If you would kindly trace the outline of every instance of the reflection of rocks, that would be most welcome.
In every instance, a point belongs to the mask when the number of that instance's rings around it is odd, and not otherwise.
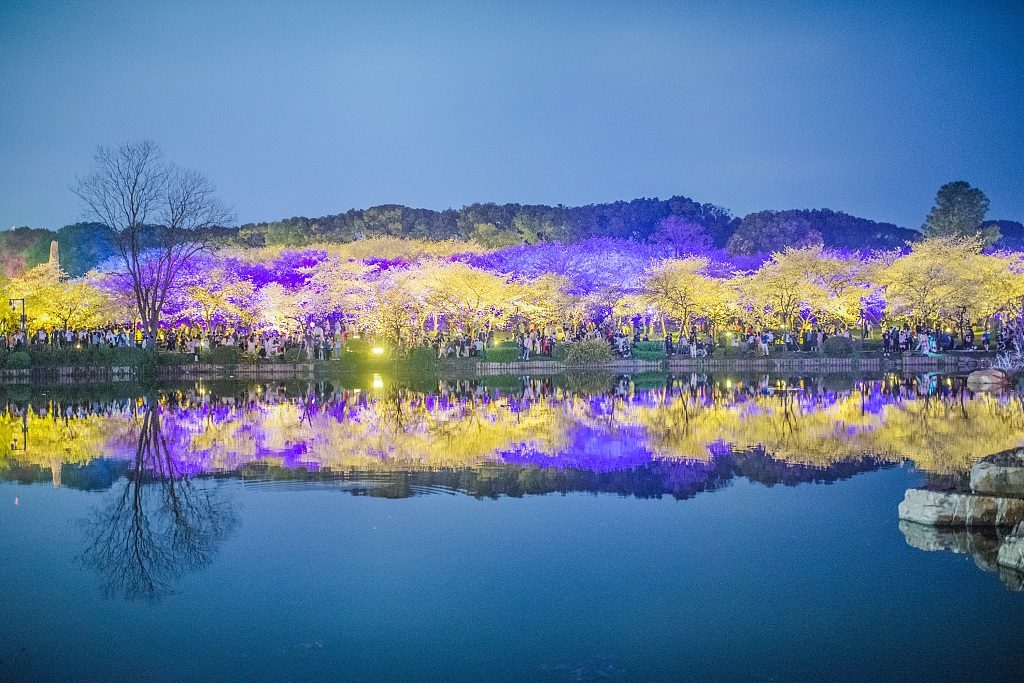
[[[967,379],[967,387],[974,391],[988,391],[997,390],[1002,388],[1008,383],[1008,376],[1004,371],[996,369],[985,369],[972,371]]]
[[[0,481],[8,481],[23,484],[45,483],[52,481],[57,486],[86,491],[101,491],[110,489],[116,481],[127,475],[130,468],[128,461],[102,458],[96,458],[85,464],[62,463],[59,467],[51,464],[50,468],[45,468],[38,464],[21,465],[16,461],[8,461],[5,468],[0,469]]]
[[[929,526],[907,521],[899,521],[899,527],[911,547],[926,551],[948,551],[960,554],[972,554],[978,566],[987,571],[996,572],[996,559],[1000,546],[1000,538],[996,529],[973,530],[948,528]]]
[[[1013,526],[1024,520],[1024,500],[1020,499],[918,489],[909,489],[899,507],[899,519],[920,524],[936,526],[965,526],[969,527],[986,526]]]
[[[998,567],[998,574],[1001,581],[1008,589],[1015,591],[1024,591],[1024,572],[1000,565]]]
[[[976,565],[984,571],[998,575],[1002,583],[1010,590],[1019,591],[1024,589],[1024,540],[1010,536],[1004,539],[1001,531],[997,528],[963,529],[929,526],[901,520],[899,526],[910,546],[925,551],[946,551],[958,554],[971,554]],[[1014,541],[1021,541],[1021,545],[1015,545],[1016,553],[1012,555],[1008,549]]]
[[[971,470],[970,484],[973,491],[983,494],[1024,498],[1024,449],[1014,449],[990,455],[975,463]]]
[[[909,489],[899,507],[900,528],[911,546],[924,550],[946,550],[958,553],[971,553],[980,568],[997,574],[1009,589],[1019,591],[1024,589],[1024,449],[1012,449],[988,456],[975,463],[970,473],[970,492]],[[1015,527],[1013,532],[1004,536],[1006,529]]]
[[[1018,525],[1014,533],[1007,537],[999,550],[997,560],[998,565],[1002,568],[1015,571],[1024,574],[1024,525]]]

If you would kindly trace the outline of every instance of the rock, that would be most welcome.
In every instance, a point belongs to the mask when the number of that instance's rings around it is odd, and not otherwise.
[[[983,370],[977,370],[970,373],[967,379],[967,386],[973,390],[988,390],[994,388],[1000,388],[1006,385],[1008,381],[1008,376],[1004,371],[995,369],[987,369]]]
[[[1024,498],[1024,449],[1013,449],[988,456],[976,462],[971,469],[970,484],[973,491],[980,494],[999,496]]]
[[[967,493],[951,493],[918,489],[909,489],[899,507],[899,519],[920,524],[935,526],[1012,526],[1024,521],[1024,499],[1019,499],[978,495]]]

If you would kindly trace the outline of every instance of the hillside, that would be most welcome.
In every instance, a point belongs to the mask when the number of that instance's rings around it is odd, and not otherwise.
[[[805,241],[819,241],[830,247],[861,249],[893,249],[920,237],[918,232],[825,209],[757,212],[741,219],[733,217],[727,209],[711,204],[702,204],[680,195],[664,200],[646,198],[576,207],[509,204],[473,204],[458,210],[437,211],[388,205],[315,218],[297,217],[273,222],[241,225],[238,240],[250,246],[281,244],[297,246],[317,242],[344,242],[377,235],[426,239],[471,239],[487,247],[502,247],[524,242],[555,242],[570,243],[593,237],[610,237],[645,242],[672,240],[672,234],[662,229],[664,219],[673,216],[698,226],[713,246],[742,254],[776,250]],[[744,237],[732,239],[737,232]]]
[[[385,205],[314,218],[296,217],[271,222],[253,223],[217,231],[220,243],[236,246],[298,246],[326,242],[347,242],[377,236],[435,240],[455,239],[472,240],[489,249],[524,243],[560,242],[573,243],[596,236],[647,242],[672,242],[682,246],[698,244],[742,255],[780,250],[786,247],[817,242],[833,248],[876,250],[898,248],[920,236],[917,231],[825,209],[756,212],[739,219],[722,207],[677,196],[666,199],[646,198],[574,207],[537,205],[477,203],[458,209],[435,210]],[[54,231],[24,228],[0,232],[0,274],[10,276],[47,259],[50,240],[58,240],[63,268],[72,276],[80,276],[112,254],[101,224],[78,223]],[[1006,247],[1024,244],[1024,229],[1012,222],[997,221],[1007,234]]]

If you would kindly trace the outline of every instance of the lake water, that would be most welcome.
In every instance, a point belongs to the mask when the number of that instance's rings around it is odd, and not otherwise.
[[[952,538],[898,523],[896,509],[907,487],[958,487],[974,459],[1024,443],[1024,415],[1019,397],[969,393],[960,379],[940,377],[816,378],[690,375],[408,382],[377,376],[333,384],[188,384],[148,388],[2,388],[0,420],[0,680],[440,681],[830,680],[1019,681],[1024,630],[1022,579],[995,570],[983,536]],[[920,550],[938,544],[979,553]]]

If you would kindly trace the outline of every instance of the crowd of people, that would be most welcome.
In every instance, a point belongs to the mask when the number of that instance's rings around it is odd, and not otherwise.
[[[29,333],[18,329],[0,335],[0,350],[16,350],[30,346],[37,348],[86,348],[104,345],[114,348],[142,348],[198,356],[205,351],[223,347],[235,348],[254,357],[274,359],[298,349],[306,359],[328,360],[341,358],[355,340],[361,340],[363,346],[390,346],[389,340],[375,338],[373,332],[336,320],[288,330],[243,328],[227,325],[185,325],[161,329],[155,339],[136,325],[81,329],[39,328]],[[827,330],[809,325],[797,331],[738,324],[725,331],[694,325],[687,330],[665,330],[661,339],[666,355],[698,358],[712,355],[722,343],[744,354],[767,356],[773,351],[819,353],[830,336],[852,337],[850,330]],[[540,356],[553,356],[557,344],[604,339],[615,357],[632,358],[635,344],[652,341],[645,327],[598,325],[591,321],[583,326],[521,323],[512,327],[511,336],[521,361]],[[968,323],[959,334],[950,328],[902,325],[883,326],[880,346],[884,354],[1006,350],[1017,346],[1010,327],[1002,325],[994,335],[984,328],[979,333]],[[485,358],[506,334],[489,326],[478,330],[461,329],[418,333],[414,339],[404,339],[400,346],[429,348],[437,358]]]
[[[27,347],[42,348],[87,348],[105,346],[112,348],[141,348],[194,355],[219,347],[236,347],[264,358],[282,355],[289,349],[302,348],[323,354],[326,344],[322,329],[320,334],[303,335],[272,330],[253,331],[225,326],[214,326],[208,333],[205,327],[185,325],[177,328],[161,330],[156,339],[138,327],[122,326],[82,329],[69,329],[39,328],[30,334],[20,330],[0,335],[0,349],[17,350]]]
[[[987,329],[977,335],[972,325],[966,325],[961,335],[957,334],[951,328],[929,327],[919,325],[912,329],[908,323],[901,328],[889,327],[884,329],[882,335],[883,350],[886,355],[914,351],[925,353],[937,353],[946,351],[1009,350],[1017,346],[1011,327],[1001,326],[994,338]]]

